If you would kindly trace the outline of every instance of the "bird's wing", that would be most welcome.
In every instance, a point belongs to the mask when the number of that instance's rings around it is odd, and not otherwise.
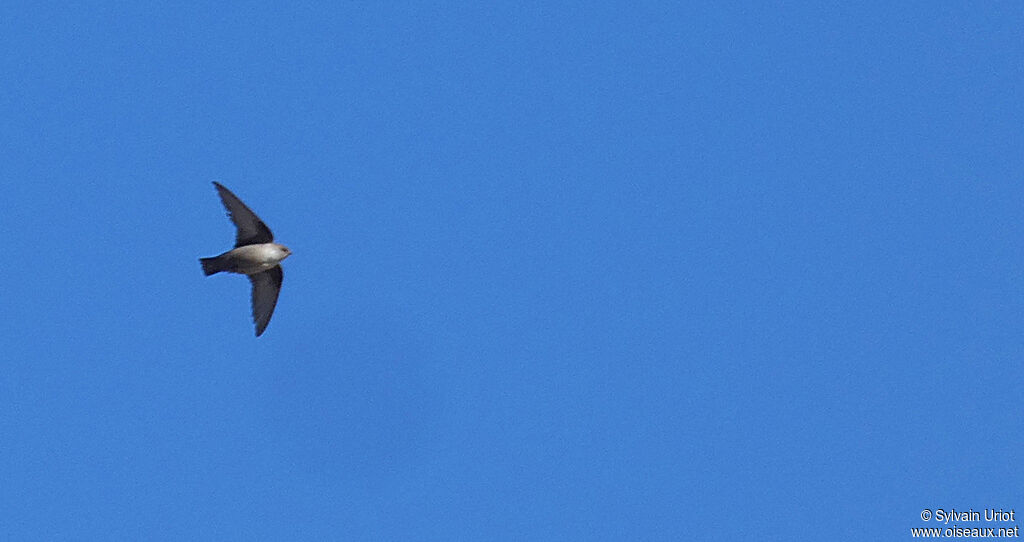
[[[256,329],[256,337],[260,336],[265,330],[274,311],[283,280],[283,270],[279,265],[268,270],[248,276],[252,284],[252,314]]]
[[[229,217],[237,228],[236,247],[254,244],[268,243],[273,241],[273,235],[271,231],[259,218],[255,213],[251,210],[236,196],[226,188],[217,182],[213,182],[226,209]]]

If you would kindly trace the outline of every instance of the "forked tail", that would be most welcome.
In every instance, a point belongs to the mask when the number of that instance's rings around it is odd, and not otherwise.
[[[204,274],[207,276],[214,274],[223,270],[220,265],[219,261],[219,257],[212,257],[208,258],[200,258],[200,260]]]

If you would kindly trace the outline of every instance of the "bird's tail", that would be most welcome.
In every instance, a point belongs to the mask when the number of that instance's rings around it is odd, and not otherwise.
[[[223,270],[220,264],[219,257],[211,257],[209,258],[200,258],[200,262],[204,273],[207,276],[217,273]]]

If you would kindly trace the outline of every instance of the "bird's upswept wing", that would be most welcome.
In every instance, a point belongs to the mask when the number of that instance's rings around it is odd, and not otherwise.
[[[239,198],[226,188],[217,182],[213,182],[226,209],[229,217],[237,228],[236,243],[235,247],[256,244],[269,243],[273,241],[273,235],[271,231],[252,210],[247,207]]]
[[[256,329],[256,337],[260,336],[268,325],[275,308],[283,280],[283,270],[279,265],[268,270],[248,276],[252,284],[252,314]]]

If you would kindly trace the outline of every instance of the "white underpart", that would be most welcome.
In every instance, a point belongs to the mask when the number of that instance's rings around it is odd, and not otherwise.
[[[258,273],[274,267],[290,255],[282,246],[275,243],[267,243],[263,244],[249,245],[236,248],[225,254],[234,264],[234,271],[239,273],[250,274]]]

